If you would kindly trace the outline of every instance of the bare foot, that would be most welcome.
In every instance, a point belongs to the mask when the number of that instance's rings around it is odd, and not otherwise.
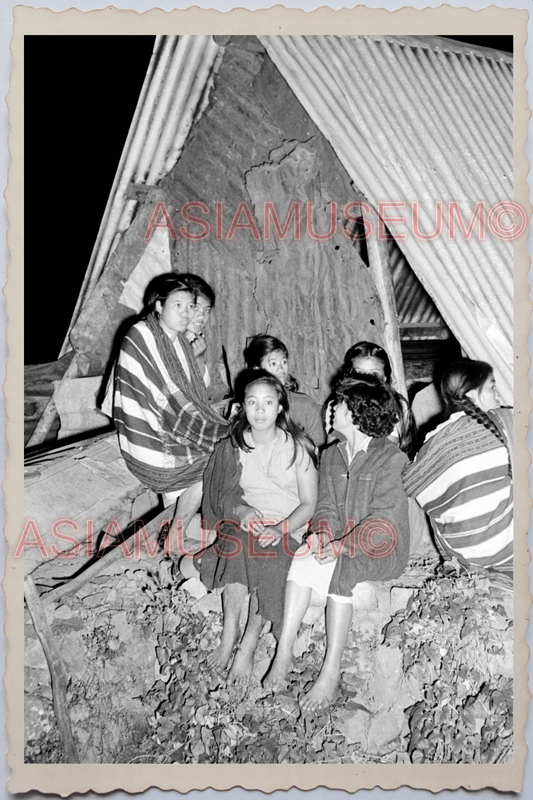
[[[226,641],[223,639],[218,646],[212,652],[207,655],[206,661],[211,668],[217,670],[222,670],[226,669],[232,654],[234,645],[234,641]]]
[[[312,712],[327,708],[337,700],[340,692],[340,677],[336,679],[332,679],[329,675],[319,675],[317,680],[309,691],[303,697],[300,701],[300,706],[304,712]]]
[[[253,670],[253,652],[249,653],[238,648],[231,668],[228,677],[228,682],[240,685],[247,683],[251,678]]]
[[[294,665],[294,659],[292,658],[286,660],[281,658],[275,657],[270,669],[267,675],[263,681],[263,687],[273,692],[277,692],[282,691],[287,688],[288,683],[287,676],[288,673]]]

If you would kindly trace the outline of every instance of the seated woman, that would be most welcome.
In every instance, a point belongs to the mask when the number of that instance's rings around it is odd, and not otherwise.
[[[283,593],[292,554],[301,542],[306,526],[314,511],[318,483],[312,443],[290,419],[286,392],[279,380],[263,370],[249,370],[238,382],[242,392],[240,410],[232,425],[230,437],[218,444],[206,472],[203,511],[208,527],[217,531],[217,541],[201,555],[201,580],[210,588],[225,587],[223,599],[224,619],[220,645],[207,659],[213,667],[225,668],[230,661],[239,632],[239,619],[247,593],[251,595],[247,625],[230,672],[230,679],[244,681],[251,674],[255,649],[265,620],[272,621],[274,635],[279,635],[283,610]]]
[[[454,556],[464,565],[511,572],[513,560],[513,501],[512,466],[506,437],[492,416],[500,405],[491,366],[485,362],[464,360],[451,364],[442,375],[441,393],[450,417],[429,434],[414,463],[404,471],[405,492],[417,501],[430,518],[439,551],[448,558]]]
[[[203,472],[216,443],[227,431],[227,422],[208,405],[206,389],[197,361],[184,332],[195,312],[195,293],[188,281],[174,272],[156,277],[150,285],[143,319],[132,326],[123,340],[115,372],[114,401],[113,414],[122,454],[128,468],[145,486],[162,495],[165,506],[178,499],[175,511],[173,531],[180,522],[184,531],[201,504]]]
[[[293,644],[310,601],[312,590],[327,597],[326,612],[327,647],[325,658],[317,681],[299,703],[306,712],[326,707],[335,700],[339,688],[341,659],[353,614],[352,591],[358,583],[371,580],[386,580],[399,576],[407,563],[409,551],[409,534],[407,500],[403,487],[401,473],[408,459],[388,438],[398,419],[397,405],[392,390],[375,376],[345,377],[338,385],[334,401],[334,430],[342,437],[323,452],[320,468],[319,496],[310,535],[305,546],[296,552],[288,575],[282,632],[275,658],[264,685],[274,690],[284,687],[293,658]]]
[[[325,440],[325,433],[319,406],[313,399],[306,394],[298,391],[299,385],[297,381],[289,372],[288,361],[289,357],[287,347],[278,338],[265,334],[259,334],[250,339],[244,351],[245,364],[247,369],[263,369],[278,378],[285,388],[288,394],[291,417],[293,421],[301,427],[317,447],[321,446]]]
[[[386,351],[376,343],[361,341],[349,348],[345,355],[343,364],[335,382],[341,380],[344,376],[356,373],[373,375],[379,378],[390,386],[392,382],[392,372],[390,360]],[[391,435],[391,439],[397,442],[401,449],[412,458],[416,441],[416,426],[407,400],[398,392],[393,390],[398,407],[399,419]]]

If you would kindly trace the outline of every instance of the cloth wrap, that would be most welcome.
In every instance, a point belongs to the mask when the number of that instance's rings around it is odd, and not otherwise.
[[[414,463],[408,466],[404,473],[404,484],[408,495],[414,497],[430,518],[439,550],[447,557],[455,556],[464,565],[511,570],[513,557],[513,492],[512,479],[509,473],[509,451],[491,431],[463,412],[458,412],[429,434]]]
[[[216,443],[227,432],[228,424],[208,403],[206,388],[191,346],[183,333],[177,335],[191,375],[189,380],[177,354],[174,344],[162,329],[156,316],[152,314],[145,320],[134,325],[124,338],[116,368],[114,402],[114,418],[122,454],[128,468],[144,485],[158,493],[168,492],[187,487],[201,480],[207,463]]]

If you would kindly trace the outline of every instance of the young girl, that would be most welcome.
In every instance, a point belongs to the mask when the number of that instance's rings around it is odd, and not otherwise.
[[[346,352],[343,365],[337,380],[353,373],[358,373],[374,375],[379,378],[390,386],[392,378],[391,364],[387,353],[383,348],[372,342],[361,341],[355,344]],[[398,407],[399,419],[390,438],[396,439],[401,449],[412,458],[416,437],[416,426],[408,402],[400,393],[393,390]]]
[[[178,499],[173,522],[181,521],[184,530],[201,505],[203,472],[216,443],[227,431],[227,422],[208,405],[206,390],[197,362],[185,333],[195,310],[195,293],[186,279],[174,273],[159,276],[151,282],[147,292],[144,318],[131,327],[123,341],[115,372],[114,406],[113,413],[122,454],[130,471],[146,486],[163,495],[165,506]]]
[[[279,380],[263,370],[251,370],[239,381],[241,409],[231,427],[231,437],[218,444],[206,472],[203,511],[208,527],[217,531],[217,542],[201,555],[201,579],[210,588],[225,586],[223,601],[224,621],[220,644],[208,659],[213,667],[225,668],[230,661],[239,632],[239,619],[246,595],[251,594],[247,625],[230,672],[231,680],[246,680],[252,672],[254,652],[265,620],[272,621],[274,635],[279,634],[283,610],[283,593],[292,554],[301,542],[308,521],[312,518],[317,496],[317,476],[313,444],[290,419],[287,395]]]
[[[323,453],[320,468],[319,497],[312,525],[312,532],[305,545],[295,555],[288,575],[282,632],[275,658],[264,685],[275,690],[282,688],[293,659],[293,644],[310,600],[312,589],[327,598],[326,613],[327,646],[325,658],[317,681],[299,702],[306,712],[326,707],[335,700],[339,688],[341,658],[352,618],[352,591],[357,583],[372,580],[386,580],[399,576],[407,563],[409,551],[409,533],[407,499],[403,488],[401,474],[408,457],[387,438],[398,419],[397,405],[392,390],[376,377],[362,376],[344,378],[337,387],[334,402],[334,427],[343,440],[332,443]]]
[[[299,385],[295,378],[289,375],[288,362],[288,351],[286,347],[278,338],[265,334],[259,334],[250,339],[244,353],[245,364],[247,369],[263,369],[278,378],[288,393],[291,417],[293,421],[301,427],[317,447],[323,444],[325,440],[325,433],[318,404],[307,395],[298,391]]]
[[[430,518],[438,547],[446,557],[455,556],[462,564],[506,571],[512,571],[513,551],[513,495],[511,462],[506,437],[491,416],[500,406],[491,365],[484,362],[464,360],[450,365],[442,375],[441,393],[450,417],[429,434],[414,463],[405,470],[404,481],[407,494],[414,497]]]

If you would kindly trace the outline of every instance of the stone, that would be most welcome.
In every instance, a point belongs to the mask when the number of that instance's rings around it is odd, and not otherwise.
[[[317,620],[323,617],[324,613],[324,607],[320,605],[314,606],[310,605],[305,614],[303,618],[303,623],[309,625],[314,625]]]
[[[111,615],[110,619],[113,629],[113,636],[123,642],[129,641],[136,637],[136,632],[133,626],[128,622],[126,611],[120,611]]]
[[[198,577],[191,576],[182,584],[182,588],[193,598],[197,600],[206,595],[208,591],[204,584],[200,581]],[[188,561],[188,558],[183,560]]]
[[[26,638],[25,643],[25,662],[29,667],[44,669],[48,669],[48,665],[40,642],[37,638],[33,639]]]
[[[72,615],[71,609],[66,605],[61,605],[57,608],[56,608],[54,616],[59,619],[70,619]]]
[[[413,595],[415,590],[414,588],[394,587],[391,590],[391,608],[392,614],[394,614],[405,609],[409,600]]]
[[[348,710],[341,710],[335,717],[335,725],[345,737],[349,744],[360,744],[365,751],[368,746],[368,736],[369,726],[371,718],[370,714],[360,709],[354,711]]]
[[[394,741],[401,737],[405,718],[404,710],[398,709],[393,709],[385,711],[381,711],[373,717],[368,730],[368,747],[370,752],[382,754]]]
[[[400,678],[402,674],[402,654],[399,647],[390,647],[384,645],[377,647],[375,655],[376,659],[376,664],[383,675],[388,678],[395,672]]]
[[[59,643],[59,648],[64,661],[68,673],[77,677],[81,677],[87,670],[89,663],[84,642],[80,631],[75,630],[62,636]]]
[[[367,582],[363,582],[356,585],[352,593],[354,609],[376,609],[378,606],[378,602],[376,588],[372,583]]]
[[[207,616],[211,610],[212,611],[222,613],[222,599],[221,595],[214,592],[210,592],[194,602],[190,610],[200,611]]]

